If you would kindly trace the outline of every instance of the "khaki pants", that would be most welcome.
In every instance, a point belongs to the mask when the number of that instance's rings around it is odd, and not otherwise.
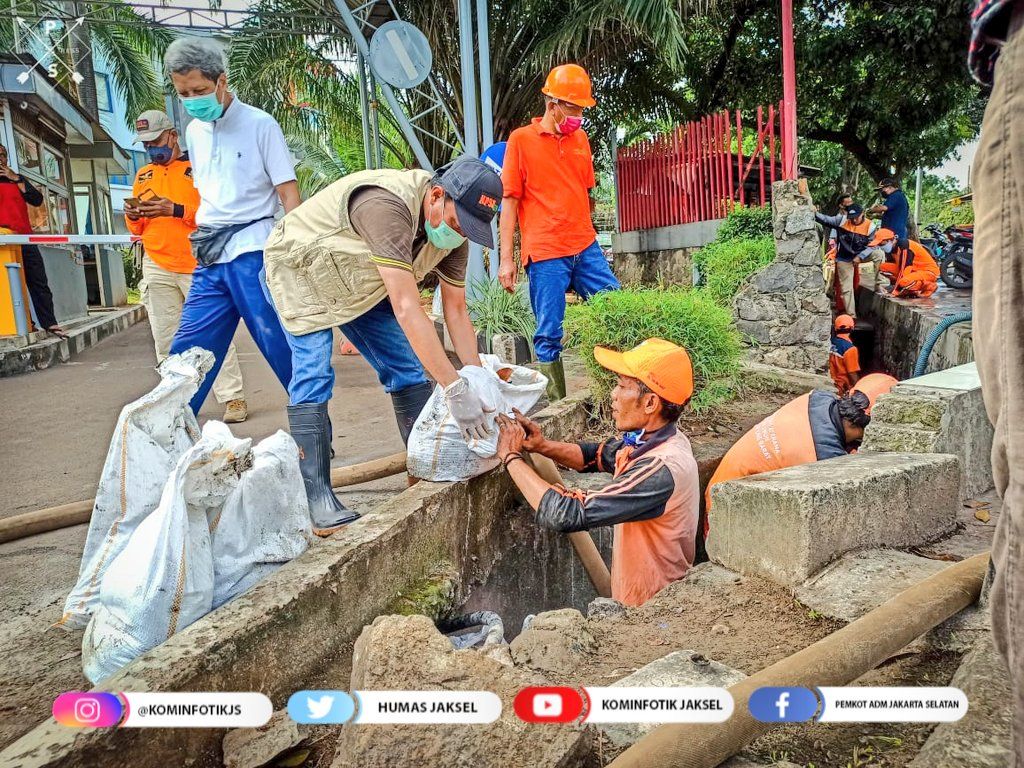
[[[984,118],[979,148],[974,163],[974,202],[976,214],[975,269],[973,295],[973,325],[974,343],[986,409],[995,429],[992,460],[994,484],[1004,503],[996,529],[992,554],[995,575],[990,596],[995,646],[1007,662],[1014,699],[1014,765],[1024,766],[1024,399],[1024,346],[1020,345],[1024,334],[1024,87],[1024,7],[1018,2],[1006,44],[996,65],[995,84]]]
[[[171,272],[162,268],[146,256],[143,261],[143,278],[140,285],[142,301],[146,306],[152,331],[158,365],[166,358],[180,321],[183,305],[191,286],[192,274]],[[236,399],[244,399],[243,381],[233,342],[229,347],[221,369],[213,385],[213,392],[218,402],[223,404]]]
[[[835,260],[835,268],[839,280],[841,295],[846,312],[853,317],[857,316],[855,300],[854,279],[854,271],[859,268],[859,263],[851,261],[845,261]],[[871,261],[875,267],[871,278],[874,282],[875,289],[884,284],[884,280],[881,276],[879,270],[880,266],[884,261],[884,252],[880,249],[874,249],[871,253]],[[866,264],[869,262],[860,262]]]

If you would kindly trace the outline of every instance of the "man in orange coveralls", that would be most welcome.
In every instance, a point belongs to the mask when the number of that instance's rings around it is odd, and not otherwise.
[[[939,274],[939,268],[931,254],[924,246],[913,240],[901,239],[891,230],[883,228],[876,232],[870,246],[881,248],[886,254],[886,260],[879,269],[887,276],[892,286],[892,296],[902,298],[921,298],[929,296],[936,291]]]

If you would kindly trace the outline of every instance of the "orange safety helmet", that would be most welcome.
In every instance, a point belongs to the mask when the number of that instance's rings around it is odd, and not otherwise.
[[[596,102],[592,96],[592,88],[590,79],[585,69],[576,64],[562,64],[551,70],[546,79],[542,93],[552,98],[571,103],[584,108],[596,106]]]

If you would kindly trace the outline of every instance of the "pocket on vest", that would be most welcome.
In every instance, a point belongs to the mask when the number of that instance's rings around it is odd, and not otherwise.
[[[295,250],[282,260],[266,260],[266,280],[277,310],[285,321],[323,314],[327,312],[326,306],[315,288],[314,280],[310,271],[311,257],[307,248]]]

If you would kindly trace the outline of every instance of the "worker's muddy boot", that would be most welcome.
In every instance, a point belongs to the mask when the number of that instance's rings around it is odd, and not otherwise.
[[[547,377],[548,381],[546,393],[549,404],[566,397],[566,387],[563,362],[559,359],[554,361],[546,363],[541,362],[538,365],[539,370]]]
[[[333,492],[330,479],[330,464],[331,430],[327,403],[287,406],[290,431],[300,450],[300,467],[304,482],[314,533],[319,536],[326,537],[346,524],[358,519],[360,515],[347,509],[337,498]]]
[[[428,401],[433,391],[433,386],[429,383],[425,382],[392,392],[391,397],[396,418],[403,443],[407,445],[415,422]]]

